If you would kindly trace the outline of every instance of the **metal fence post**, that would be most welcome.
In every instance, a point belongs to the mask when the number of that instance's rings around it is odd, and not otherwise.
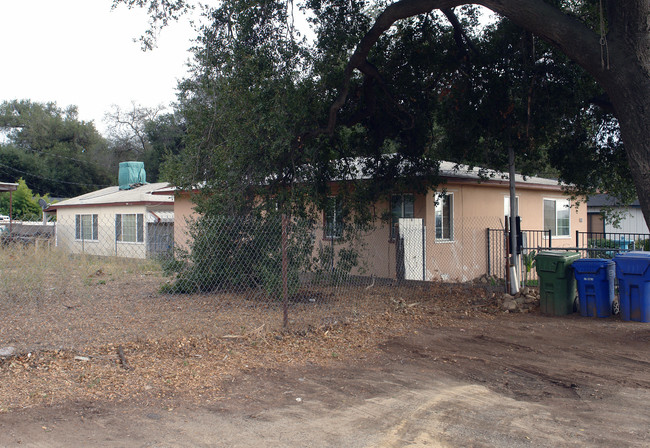
[[[486,229],[487,243],[487,275],[491,277],[491,254],[490,233],[490,229],[488,228]]]
[[[285,213],[282,216],[282,238],[281,242],[282,258],[282,284],[283,306],[283,326],[285,329],[288,325],[288,277],[287,279],[288,271],[287,242],[287,219]]]
[[[426,282],[426,228],[423,224],[422,229],[422,280]]]

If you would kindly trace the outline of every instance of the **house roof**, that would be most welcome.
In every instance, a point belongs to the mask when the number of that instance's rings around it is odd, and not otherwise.
[[[587,207],[612,207],[621,206],[619,200],[615,197],[605,194],[595,194],[597,195],[590,196],[587,202]],[[638,198],[627,207],[640,207],[640,203]]]
[[[446,161],[440,161],[439,172],[439,176],[451,180],[460,180],[475,181],[487,184],[507,185],[509,182],[509,177],[508,173],[498,171],[479,167],[471,167],[467,165]],[[362,158],[356,158],[352,159],[343,159],[337,162],[341,167],[345,165],[345,175],[341,178],[336,180],[351,180],[370,179],[372,175],[366,167],[366,160]],[[517,185],[523,187],[553,189],[561,189],[564,184],[555,179],[546,178],[516,174],[515,179]],[[402,161],[399,168],[406,171],[408,167],[404,165],[411,162],[406,161]]]
[[[45,210],[49,212],[62,208],[77,207],[100,206],[123,205],[152,205],[173,204],[174,201],[173,196],[159,195],[153,195],[154,191],[170,186],[167,182],[159,183],[145,184],[134,188],[122,190],[117,186],[113,186],[92,192],[59,202],[52,205]]]
[[[508,185],[509,181],[508,173],[477,167],[470,166],[447,161],[440,161],[439,175],[449,180],[470,181],[494,185]],[[354,158],[344,158],[332,163],[336,164],[335,168],[344,174],[331,180],[336,181],[368,180],[373,177],[371,170],[367,168],[367,163],[370,159],[359,157]],[[515,179],[517,187],[559,190],[566,185],[554,179],[516,174]],[[168,185],[152,193],[156,195],[170,195],[183,190],[177,187]],[[202,182],[191,189],[198,192],[206,183]],[[404,164],[410,162],[402,161],[399,168],[406,171]],[[387,158],[394,155],[386,155]]]
[[[440,165],[440,175],[444,177],[482,181],[488,183],[509,183],[509,178],[508,173],[476,167],[471,168],[467,165],[460,165],[453,162],[443,161]],[[561,188],[564,185],[556,179],[552,179],[533,176],[526,176],[519,174],[515,174],[515,179],[516,183],[522,185],[541,186]]]

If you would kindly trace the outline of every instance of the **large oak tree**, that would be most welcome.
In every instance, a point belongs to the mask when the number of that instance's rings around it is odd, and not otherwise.
[[[336,14],[342,11],[338,38],[331,38],[332,45],[347,48],[350,39],[359,39],[351,52],[341,77],[337,79],[339,88],[333,99],[326,125],[320,131],[334,133],[343,108],[351,101],[351,93],[359,94],[357,71],[367,78],[381,79],[381,67],[374,63],[372,52],[382,48],[382,41],[391,37],[389,30],[398,22],[440,10],[453,22],[454,18],[453,9],[464,5],[479,4],[507,18],[522,28],[544,39],[584,69],[602,88],[605,94],[595,102],[612,111],[618,120],[630,170],[646,221],[650,222],[650,36],[650,0],[485,0],[470,2],[459,0],[412,0],[365,2],[358,0],[309,0],[306,6],[318,9],[324,4],[332,5],[321,9],[320,14]],[[188,4],[186,0],[114,0],[131,6],[147,6],[155,24],[164,24],[177,17]],[[338,66],[332,65],[332,72],[340,73]],[[364,16],[361,20],[355,20],[355,14]],[[327,73],[319,73],[320,79],[326,78]],[[256,2],[247,2],[250,7]]]
[[[566,10],[581,3],[599,4],[593,1],[583,2],[536,0],[487,0],[475,2],[452,0],[401,0],[387,6],[377,18],[370,30],[363,36],[349,60],[341,90],[330,111],[328,129],[332,130],[336,123],[337,113],[346,101],[350,82],[356,69],[366,76],[375,76],[375,67],[367,61],[370,51],[384,33],[399,20],[427,13],[437,9],[446,10],[470,3],[479,4],[506,17],[523,28],[541,37],[556,47],[587,71],[600,85],[607,94],[605,101],[613,110],[618,119],[631,173],[646,221],[650,223],[650,20],[650,0],[615,0],[603,1],[603,29],[591,29],[586,23]]]

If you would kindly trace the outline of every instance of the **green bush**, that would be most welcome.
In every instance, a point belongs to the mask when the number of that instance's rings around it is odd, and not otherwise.
[[[635,250],[650,251],[650,239],[640,239],[636,241],[635,242]]]
[[[280,216],[270,216],[265,218],[249,217],[222,217],[202,217],[190,225],[190,247],[187,252],[178,254],[174,261],[166,266],[177,274],[174,283],[165,287],[166,292],[186,293],[207,292],[219,289],[234,290],[261,287],[268,297],[282,297],[283,280],[282,271],[282,220]],[[289,297],[298,290],[300,270],[309,270],[312,244],[311,227],[305,224],[299,225],[287,222],[287,282]]]
[[[345,281],[350,277],[351,273],[354,268],[360,268],[360,246],[361,240],[349,225],[342,233],[344,237],[334,240],[335,246],[341,246],[336,251],[330,240],[318,248],[317,254],[312,261],[313,271],[315,272],[317,281],[322,282],[329,282],[333,284],[338,284]],[[362,273],[363,269],[359,269],[359,273]]]

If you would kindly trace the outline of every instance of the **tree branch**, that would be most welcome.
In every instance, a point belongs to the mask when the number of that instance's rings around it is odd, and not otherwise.
[[[610,76],[600,67],[600,47],[598,34],[588,29],[584,24],[543,0],[481,0],[475,2],[507,17],[520,26],[538,35],[557,47],[595,77],[599,82],[610,81]],[[344,105],[349,93],[350,83],[355,70],[362,71],[370,51],[384,32],[399,20],[429,12],[435,9],[448,9],[471,2],[460,0],[400,0],[386,7],[376,20],[371,28],[361,40],[349,60],[344,75],[344,80],[337,97],[330,108],[327,127],[323,131],[330,134],[334,131],[338,112]]]
[[[458,47],[464,54],[468,54],[467,47],[474,53],[479,53],[469,37],[466,33],[457,17],[452,9],[445,8],[441,11],[446,17],[452,26],[454,30],[454,38]]]

